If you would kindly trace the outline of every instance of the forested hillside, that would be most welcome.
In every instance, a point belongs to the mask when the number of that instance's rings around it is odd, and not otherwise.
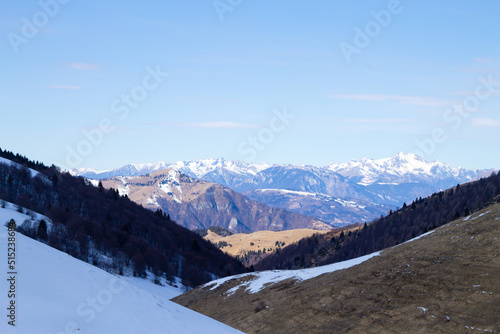
[[[369,224],[364,224],[363,228],[336,236],[331,232],[321,235],[316,235],[302,240],[268,256],[254,266],[257,270],[278,269],[292,269],[318,266],[354,258],[399,244],[460,217],[466,216],[479,209],[494,202],[500,202],[500,172],[497,174],[493,173],[490,177],[457,186],[424,199],[420,198],[408,205],[404,204],[401,209],[386,216],[378,219]]]
[[[53,221],[53,225],[46,229],[47,222],[26,228],[23,231],[30,236],[38,238],[52,246],[80,259],[119,273],[128,268],[132,268],[135,275],[144,276],[147,269],[157,276],[172,280],[174,276],[181,277],[186,286],[195,286],[210,280],[215,276],[221,277],[246,271],[245,267],[238,261],[222,252],[198,235],[178,225],[161,211],[153,212],[142,207],[129,200],[127,196],[120,196],[117,190],[91,186],[83,177],[74,177],[67,173],[62,173],[54,166],[49,168],[38,163],[28,162],[26,158],[18,156],[17,162],[27,165],[43,173],[33,177],[28,168],[0,163],[0,199],[11,202],[22,207],[45,215]],[[2,151],[2,156],[10,159],[13,155]]]

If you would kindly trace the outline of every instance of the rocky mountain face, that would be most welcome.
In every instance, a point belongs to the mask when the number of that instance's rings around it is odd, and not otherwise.
[[[314,216],[336,226],[342,226],[349,223],[370,221],[374,218],[386,214],[389,210],[394,208],[394,206],[369,203],[369,201],[357,200],[352,199],[348,200],[319,193],[314,193],[281,189],[258,189],[244,193],[250,198],[274,207],[281,207],[291,211]]]
[[[225,228],[232,232],[252,232],[262,230],[270,230],[274,231],[301,228],[324,229],[330,229],[331,226],[312,216],[306,216],[279,208],[273,208],[252,200],[241,194],[219,184],[196,179],[186,175],[173,168],[169,168],[141,176],[124,176],[102,179],[101,181],[104,187],[117,189],[121,195],[126,195],[132,200],[152,210],[161,209],[169,214],[178,223],[190,229],[207,228],[211,226],[217,226]]]
[[[400,153],[392,157],[378,160],[366,159],[339,164],[330,164],[323,167],[261,164],[248,164],[237,161],[229,161],[222,159],[212,159],[182,162],[171,164],[163,162],[155,164],[129,165],[110,171],[101,172],[85,169],[71,171],[72,173],[95,179],[111,177],[119,175],[134,176],[152,172],[166,167],[175,169],[191,177],[222,185],[245,195],[252,200],[259,201],[271,207],[282,208],[301,214],[314,216],[336,226],[371,220],[385,214],[406,202],[410,202],[419,197],[424,197],[463,182],[471,181],[479,176],[489,174],[483,170],[469,170],[453,167],[437,161],[429,162],[413,154],[404,154]]]

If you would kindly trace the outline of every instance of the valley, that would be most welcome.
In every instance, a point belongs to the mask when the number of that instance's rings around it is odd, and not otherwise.
[[[0,268],[0,334],[461,334],[500,333],[500,61],[498,46],[500,1],[285,1],[212,0],[208,1],[93,1],[33,0],[1,2],[0,29],[3,36],[0,94]]]
[[[468,333],[472,331],[499,332],[498,306],[500,302],[500,246],[498,238],[500,234],[500,204],[496,204],[471,215],[451,222],[414,240],[385,250],[361,263],[352,267],[323,274],[299,279],[288,276],[276,280],[261,273],[245,275],[213,282],[178,297],[174,301],[231,325],[247,333],[325,333],[330,332],[383,333]],[[260,284],[259,290],[249,290],[249,282],[256,281],[259,277],[269,277]],[[305,273],[315,269],[305,269]]]
[[[133,304],[164,320],[146,326],[139,320],[146,315],[140,313],[117,326],[124,333],[146,328],[154,334],[172,326],[176,333],[244,333],[407,332],[465,333],[471,330],[498,332],[499,281],[500,175],[494,173],[476,181],[467,182],[413,201],[371,222],[332,229],[318,219],[324,229],[299,228],[281,229],[296,218],[314,218],[281,209],[267,207],[221,185],[193,178],[171,167],[140,176],[120,176],[98,180],[85,179],[17,157],[15,163],[4,157],[0,163],[0,218],[8,221],[10,216],[22,223],[18,227],[22,258],[30,258],[21,269],[50,288],[54,281],[64,292],[64,297],[56,296],[46,312],[58,312],[70,318],[71,326],[94,332],[103,328],[111,332],[113,323],[108,321],[124,314]],[[95,311],[91,321],[72,316],[72,308],[62,310],[63,306],[74,305],[85,296],[106,293],[106,279],[122,282],[126,289],[115,297],[122,302],[104,308],[102,320]],[[193,216],[181,223],[187,211],[173,210],[176,206],[191,209],[199,221],[217,222],[190,226],[197,233],[178,226],[194,220]],[[34,288],[34,279],[24,289],[33,306],[49,297]],[[279,212],[275,231],[269,225],[244,225],[246,221],[259,222],[259,214],[271,219],[273,212]],[[31,314],[32,323],[22,322],[22,334],[32,331],[30,324],[42,322],[23,306],[27,299],[19,298],[19,310]],[[50,276],[50,272],[57,272],[82,287],[78,292],[75,287]],[[51,258],[63,261],[70,272],[55,269]],[[317,197],[308,192],[277,190],[282,194]],[[339,199],[333,201],[344,206],[358,207],[359,203]],[[48,274],[39,272],[39,264],[51,268]],[[257,216],[236,216],[242,212],[255,212]],[[79,303],[75,312],[78,317],[84,310]],[[222,213],[238,217],[228,221]],[[93,293],[88,285],[102,287]],[[236,233],[242,225],[248,233]],[[65,253],[71,255],[65,261],[60,255]],[[190,310],[174,305],[169,298]],[[61,324],[54,320],[46,326]],[[191,323],[188,319],[201,319]]]
[[[217,245],[223,244],[227,246],[219,247],[225,252],[233,256],[242,256],[249,252],[265,252],[270,253],[285,246],[296,242],[306,237],[309,237],[315,234],[320,234],[328,232],[309,229],[292,229],[294,230],[282,231],[260,231],[247,234],[239,233],[224,237],[209,230],[204,238]]]

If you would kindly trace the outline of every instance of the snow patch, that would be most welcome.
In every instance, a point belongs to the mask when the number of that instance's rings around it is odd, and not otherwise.
[[[429,310],[423,307],[416,307],[422,310],[425,315],[426,311],[427,311]]]
[[[318,194],[314,193],[301,191],[296,191],[285,189],[258,189],[255,191],[268,192],[277,192],[287,194],[291,194],[303,196],[310,196],[314,197]]]
[[[228,277],[207,283],[202,288],[206,288],[210,287],[210,290],[214,290],[226,282],[235,279],[249,278],[249,280],[241,283],[227,291],[227,295],[230,295],[236,292],[239,288],[244,287],[246,292],[251,294],[256,293],[269,286],[288,279],[294,279],[300,281],[311,279],[326,273],[330,273],[335,271],[349,268],[364,262],[372,258],[381,254],[381,252],[376,252],[371,254],[349,260],[314,268],[295,270],[275,270],[244,274]]]
[[[401,244],[405,244],[411,242],[412,242],[419,239],[427,236],[435,232],[435,230],[430,230],[432,231],[427,232],[409,240]]]
[[[89,179],[88,180],[92,186],[93,185],[94,187],[98,187],[100,181],[99,180]]]
[[[147,198],[146,203],[147,204],[156,206],[160,206],[159,205],[157,201],[158,196],[156,195],[152,195],[151,197]]]

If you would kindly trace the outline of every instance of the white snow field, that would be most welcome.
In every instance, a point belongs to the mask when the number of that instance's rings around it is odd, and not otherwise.
[[[28,216],[16,211],[14,206],[8,203],[5,209],[0,208],[0,334],[67,334],[71,333],[114,334],[188,334],[229,334],[242,332],[174,303],[169,300],[181,293],[179,289],[171,287],[162,287],[138,278],[115,276],[41,243],[16,233],[15,266],[16,275],[7,274],[12,270],[7,267],[8,229],[5,225],[12,217],[19,226]],[[15,326],[9,325],[9,307],[11,300],[15,300]],[[15,289],[7,280],[15,275]],[[9,291],[15,291],[15,298],[9,298]]]

